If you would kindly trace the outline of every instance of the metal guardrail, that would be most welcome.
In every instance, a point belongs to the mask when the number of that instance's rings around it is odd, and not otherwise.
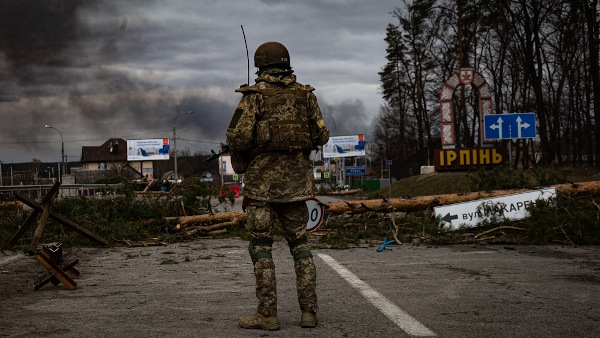
[[[65,184],[60,186],[58,194],[58,197],[77,196],[94,196],[98,193],[105,191],[123,187],[123,184]],[[34,199],[38,200],[48,192],[53,185],[13,185],[11,186],[0,186],[0,200],[4,200],[6,196],[4,195],[14,195],[18,194]]]

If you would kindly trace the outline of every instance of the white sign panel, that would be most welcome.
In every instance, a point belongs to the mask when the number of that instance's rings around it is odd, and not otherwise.
[[[306,204],[308,209],[308,213],[309,215],[307,224],[306,229],[307,232],[311,232],[316,230],[322,222],[324,214],[324,207],[316,198],[306,200]]]
[[[134,161],[169,160],[169,138],[164,138],[162,139],[129,140],[127,140],[127,161]]]
[[[496,215],[502,214],[502,218],[510,220],[518,220],[528,217],[527,207],[535,204],[537,200],[548,200],[557,196],[555,187],[533,191],[474,201],[435,207],[434,208],[435,217],[439,216],[450,229],[457,230],[462,225],[473,227],[485,220],[490,216],[484,215],[484,207],[489,206],[497,210]]]
[[[330,137],[328,143],[323,146],[323,158],[353,157],[366,155],[365,149],[365,145],[364,134],[359,135],[343,136]]]

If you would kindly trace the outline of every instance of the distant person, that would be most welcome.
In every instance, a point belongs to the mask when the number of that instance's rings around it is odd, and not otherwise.
[[[244,328],[270,330],[277,330],[280,326],[277,314],[277,297],[275,267],[272,257],[273,231],[276,218],[280,221],[284,235],[294,259],[298,299],[301,312],[300,327],[315,327],[317,323],[316,269],[307,244],[306,229],[308,212],[305,200],[314,197],[316,193],[312,167],[309,157],[310,151],[328,142],[329,132],[325,125],[312,87],[298,83],[290,65],[289,53],[285,46],[277,42],[267,42],[258,47],[253,57],[258,77],[254,86],[245,85],[235,91],[243,94],[227,131],[227,140],[236,172],[245,174],[244,196],[248,198],[246,226],[252,237],[248,248],[254,267],[258,305],[255,315],[239,318],[239,325]],[[236,154],[245,158],[244,165],[236,167]]]

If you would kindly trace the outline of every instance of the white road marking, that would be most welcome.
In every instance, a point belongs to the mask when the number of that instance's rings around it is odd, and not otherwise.
[[[340,264],[334,259],[328,255],[319,253],[318,256],[324,261],[363,295],[370,302],[393,322],[408,334],[415,336],[436,336],[436,334],[389,300],[384,296],[372,288],[366,283]]]

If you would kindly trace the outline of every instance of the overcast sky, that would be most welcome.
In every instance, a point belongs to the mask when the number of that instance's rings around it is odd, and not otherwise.
[[[292,65],[299,82],[314,86],[327,126],[338,135],[369,134],[371,121],[377,114],[382,103],[378,73],[386,62],[384,38],[387,24],[396,22],[390,13],[403,2],[397,0],[314,0],[294,1],[258,0],[172,0],[166,1],[128,0],[1,0],[0,5],[0,162],[29,162],[34,158],[47,162],[60,160],[61,136],[56,130],[44,128],[47,123],[61,132],[69,161],[80,161],[82,146],[99,145],[114,136],[126,139],[171,138],[174,119],[181,112],[194,111],[177,119],[177,150],[187,149],[192,153],[209,152],[225,140],[225,129],[241,95],[233,91],[248,80],[247,60],[241,24],[245,30],[250,56],[250,81],[254,83],[253,53],[259,45],[268,41],[279,41],[289,49]]]

